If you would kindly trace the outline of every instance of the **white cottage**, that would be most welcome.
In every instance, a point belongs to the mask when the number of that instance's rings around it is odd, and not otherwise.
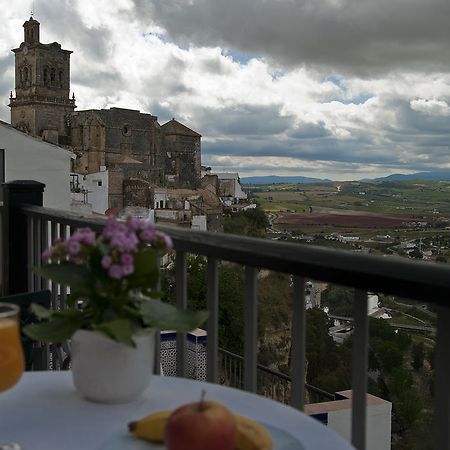
[[[44,206],[64,210],[70,210],[71,201],[70,188],[70,173],[71,159],[75,159],[75,154],[63,148],[36,138],[17,130],[6,122],[0,121],[0,162],[3,166],[0,175],[0,181],[5,182],[16,180],[34,180],[45,184],[44,199]]]

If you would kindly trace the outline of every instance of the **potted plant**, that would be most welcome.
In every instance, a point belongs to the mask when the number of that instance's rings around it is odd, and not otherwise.
[[[124,223],[113,218],[109,219],[98,238],[90,228],[77,229],[67,241],[59,241],[43,253],[42,258],[46,263],[33,270],[38,274],[71,289],[67,301],[68,308],[60,311],[49,311],[38,305],[32,305],[33,312],[43,321],[24,327],[24,333],[37,340],[55,343],[71,339],[72,357],[72,370],[74,385],[87,399],[103,402],[125,402],[134,399],[148,387],[153,370],[155,329],[169,329],[182,332],[190,331],[206,320],[207,313],[181,310],[160,300],[161,293],[157,290],[160,272],[160,256],[172,247],[170,236],[155,229],[154,225],[143,220],[129,217]]]

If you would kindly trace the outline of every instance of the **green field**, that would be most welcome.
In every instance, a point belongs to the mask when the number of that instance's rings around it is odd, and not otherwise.
[[[390,182],[372,182],[368,183],[354,182],[314,184],[280,184],[259,186],[251,188],[251,192],[258,200],[262,208],[269,211],[309,212],[309,207],[324,207],[394,215],[409,216],[450,217],[450,181],[392,181]]]

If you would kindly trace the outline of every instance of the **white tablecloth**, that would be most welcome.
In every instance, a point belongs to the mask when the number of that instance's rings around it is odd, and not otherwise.
[[[348,450],[353,448],[344,440],[326,427],[315,420],[292,408],[259,396],[223,386],[170,377],[154,376],[149,388],[141,398],[131,403],[119,405],[108,405],[89,402],[80,397],[73,387],[70,372],[31,372],[25,374],[18,384],[10,390],[0,394],[0,443],[12,441],[21,444],[23,450],[88,450],[100,449],[114,435],[127,432],[127,423],[153,411],[176,408],[182,404],[199,400],[201,392],[205,388],[207,399],[220,401],[236,413],[270,424],[290,433],[301,442],[305,450],[319,449]]]

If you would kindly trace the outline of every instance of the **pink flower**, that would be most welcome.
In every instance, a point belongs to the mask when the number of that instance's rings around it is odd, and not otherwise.
[[[67,251],[71,256],[75,256],[79,253],[81,249],[81,245],[80,244],[77,240],[73,239],[69,239],[66,243],[66,247],[65,245]]]
[[[126,254],[122,254],[121,259],[121,261],[122,265],[127,266],[132,265],[134,261],[134,259],[132,255],[130,254],[124,253]]]
[[[173,246],[172,239],[165,233],[160,231],[156,231],[155,234],[155,240],[156,245],[160,247],[163,250],[170,250]]]
[[[83,228],[78,230],[78,233],[82,242],[89,245],[93,245],[95,241],[95,234],[91,229],[87,228]]]
[[[149,223],[146,226],[140,233],[140,237],[144,242],[151,243],[151,242],[155,237],[156,230],[154,226],[154,225]]]
[[[53,248],[48,248],[42,253],[41,257],[42,261],[46,261],[50,259],[52,256],[53,252]]]
[[[112,263],[112,257],[108,255],[105,255],[102,257],[101,264],[104,269],[109,269]]]
[[[108,274],[110,278],[118,280],[122,278],[123,276],[124,275],[122,266],[117,265],[113,265],[109,268],[108,273]]]
[[[129,216],[127,220],[127,224],[130,230],[136,231],[142,227],[144,223],[142,220]]]

